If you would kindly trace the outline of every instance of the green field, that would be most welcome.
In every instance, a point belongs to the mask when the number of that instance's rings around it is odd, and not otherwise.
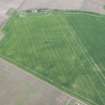
[[[1,41],[0,46],[0,56],[23,68],[27,71],[35,75],[36,75],[52,84],[74,96],[77,97],[90,105],[105,105],[105,16],[97,14],[80,12],[50,12],[48,13],[27,13],[23,15],[17,14],[10,18],[3,30],[5,34],[5,38]]]

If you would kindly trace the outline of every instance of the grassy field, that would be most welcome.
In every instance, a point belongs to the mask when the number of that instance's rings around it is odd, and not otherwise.
[[[31,73],[38,76],[43,79],[51,83],[72,95],[77,97],[82,100],[91,105],[105,105],[105,16],[96,14],[89,13],[75,12],[50,12],[48,13],[36,13],[34,14],[30,13],[23,15],[18,14],[10,18],[7,24],[3,30],[6,36],[1,42],[0,47],[0,56],[16,64]]]

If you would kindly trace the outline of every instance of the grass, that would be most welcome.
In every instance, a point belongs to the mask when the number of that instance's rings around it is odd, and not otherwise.
[[[0,47],[0,56],[5,58],[23,68],[34,75],[36,75],[45,80],[60,88],[74,96],[82,100],[91,105],[105,105],[105,53],[104,55],[105,49],[105,16],[96,14],[89,13],[75,12],[50,12],[48,13],[29,13],[22,16],[18,14],[10,18],[10,19],[6,25],[3,30],[6,36],[1,42]]]

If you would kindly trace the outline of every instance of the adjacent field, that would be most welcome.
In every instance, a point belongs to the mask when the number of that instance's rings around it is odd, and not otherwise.
[[[36,14],[29,13],[24,15],[16,14],[15,16],[11,17],[4,29],[6,37],[2,41],[0,45],[0,56],[20,66],[29,72],[40,77],[45,80],[49,82],[75,96],[83,100],[91,105],[105,105],[105,54],[104,56],[105,48],[105,16],[96,14],[89,13],[75,12],[50,12],[48,13],[34,13]]]
[[[15,66],[15,65],[8,62],[7,61],[0,58],[0,104],[3,105],[66,105],[69,101],[70,105],[75,105],[75,103],[80,103],[78,100],[66,94],[58,89],[54,87],[48,83],[34,76],[33,76],[19,68]],[[81,105],[85,105],[86,104],[82,104],[81,102]]]

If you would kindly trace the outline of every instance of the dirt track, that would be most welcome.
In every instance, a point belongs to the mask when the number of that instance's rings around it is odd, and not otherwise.
[[[8,18],[6,14],[9,9],[12,8],[17,8],[21,10],[34,9],[40,8],[44,9],[43,8],[55,9],[59,9],[74,10],[81,10],[92,11],[100,13],[104,13],[105,15],[105,9],[103,9],[103,8],[105,4],[105,0],[0,0],[0,26],[4,23],[7,18]]]
[[[105,13],[105,9],[103,8],[105,4],[105,0],[41,0],[43,1],[37,0],[24,0],[24,2],[20,7],[21,10],[32,9],[36,8],[40,8],[44,9],[43,8],[53,9],[57,9],[72,10],[79,10],[86,11],[84,10],[89,11],[101,13]]]
[[[102,14],[104,13],[105,15],[105,9],[104,8],[105,4],[105,0],[84,0],[84,1],[81,7],[81,10],[91,11],[99,13],[103,13]]]
[[[42,1],[38,0],[24,0],[26,1],[22,4],[24,5],[21,5],[20,9],[24,9],[22,10],[26,9],[35,8],[42,8],[57,9],[75,9],[73,10],[78,9],[81,7],[82,3],[84,0],[40,0]]]
[[[24,0],[0,0],[0,28],[2,24],[3,25],[8,18],[7,14],[6,14],[10,8],[18,8],[22,2]]]

